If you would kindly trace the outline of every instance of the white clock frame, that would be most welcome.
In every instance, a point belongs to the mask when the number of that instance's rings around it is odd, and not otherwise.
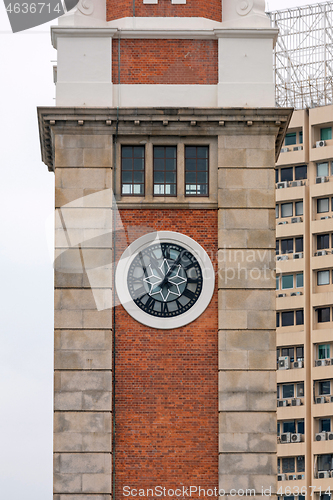
[[[128,313],[137,321],[152,328],[161,329],[170,329],[179,328],[194,321],[202,314],[209,304],[213,296],[215,285],[215,272],[211,261],[208,255],[201,245],[191,238],[181,233],[170,231],[159,231],[144,235],[136,240],[125,250],[120,259],[117,266],[115,278],[116,289],[120,302]],[[137,306],[133,300],[128,289],[127,282],[128,271],[132,262],[139,252],[145,248],[156,243],[168,243],[180,245],[192,253],[197,260],[201,268],[203,280],[202,290],[198,299],[192,307],[182,314],[169,318],[162,318],[149,315]]]

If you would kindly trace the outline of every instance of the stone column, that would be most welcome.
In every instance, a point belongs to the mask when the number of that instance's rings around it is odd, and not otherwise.
[[[252,129],[250,122],[232,133],[219,136],[218,180],[219,200],[219,371],[219,475],[220,488],[228,494],[234,489],[253,489],[258,496],[262,496],[262,488],[272,488],[271,492],[276,494],[276,376],[275,331],[275,232],[274,151],[275,137],[267,127]]]
[[[54,454],[55,458],[54,475],[54,500],[90,500],[93,493],[94,500],[110,500],[111,496],[112,374],[112,306],[111,203],[111,167],[112,135],[93,135],[85,130],[82,123],[72,129],[68,135],[60,128],[54,127],[56,206],[55,265],[55,353]]]

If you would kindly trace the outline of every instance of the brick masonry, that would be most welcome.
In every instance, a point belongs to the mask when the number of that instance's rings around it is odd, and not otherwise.
[[[107,21],[109,21],[125,17],[133,17],[134,15],[137,17],[202,17],[220,22],[222,19],[222,0],[187,0],[186,4],[177,5],[173,5],[170,0],[158,0],[158,4],[151,5],[147,4],[143,4],[143,0],[135,0],[135,14],[133,7],[133,0],[124,0],[120,2],[116,0],[107,0]]]
[[[121,498],[123,486],[130,484],[133,488],[152,488],[158,484],[170,488],[194,484],[205,488],[218,486],[218,347],[217,285],[213,298],[207,309],[198,319],[182,328],[171,330],[157,330],[138,324],[121,306],[117,306],[115,328],[116,362],[115,413],[116,433],[114,445],[116,484],[116,498]],[[147,232],[147,227],[153,230],[173,230],[189,236],[203,246],[216,266],[217,244],[217,210],[121,210],[120,214],[124,228],[130,228],[127,241],[117,242],[117,256],[121,254],[130,243]],[[141,235],[140,227],[144,228]]]
[[[216,85],[218,81],[218,40],[197,40],[131,39],[121,39],[120,44],[120,79],[119,81],[118,46],[119,41],[115,39],[112,44],[112,79],[113,83],[130,84],[195,84]]]

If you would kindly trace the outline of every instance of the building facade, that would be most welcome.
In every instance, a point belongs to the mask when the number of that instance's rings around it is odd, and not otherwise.
[[[295,494],[297,487],[313,491],[316,496],[329,500],[333,474],[333,420],[332,301],[332,173],[333,143],[332,138],[333,106],[324,106],[318,108],[299,110],[294,113],[276,168],[277,274],[277,310],[278,452],[278,480],[283,492],[288,484],[291,488],[291,495]]]
[[[272,50],[277,33],[264,13],[264,2],[165,0],[103,1],[81,2],[52,29],[52,41],[59,53],[55,70],[56,107],[38,109],[43,160],[55,174],[56,199],[55,274],[55,357],[54,500],[109,500],[113,497],[158,496],[154,488],[161,485],[166,497],[187,497],[191,485],[190,497],[242,496],[250,488],[253,496],[276,495],[276,413],[274,207],[274,168],[291,116],[291,110],[274,108]]]

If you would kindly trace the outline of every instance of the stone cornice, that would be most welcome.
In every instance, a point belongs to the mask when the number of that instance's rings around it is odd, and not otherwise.
[[[113,37],[119,31],[115,28],[103,27],[83,27],[61,26],[51,26],[51,38],[53,47],[57,50],[57,39],[60,37],[69,37],[73,38],[78,37],[82,38],[83,37]]]
[[[258,134],[258,129],[269,129],[271,134],[276,134],[276,158],[278,157],[292,114],[292,108],[258,108],[254,109],[232,108],[122,108],[117,112],[117,108],[83,108],[39,107],[38,116],[42,158],[43,162],[47,165],[50,171],[54,171],[54,153],[53,134],[58,130],[62,133],[74,133],[115,134],[118,127],[118,134],[137,135],[158,135],[171,136],[188,135],[201,137],[206,136],[229,135],[240,134],[246,127],[246,133]]]
[[[100,37],[136,39],[207,39],[230,38],[266,38],[275,39],[278,34],[278,30],[274,28],[263,29],[259,28],[233,29],[223,28],[225,29],[173,29],[169,28],[157,29],[136,29],[101,27],[84,27],[62,26],[53,26],[51,29],[51,38],[53,47],[57,49],[57,39],[60,37],[72,38],[79,37]]]

